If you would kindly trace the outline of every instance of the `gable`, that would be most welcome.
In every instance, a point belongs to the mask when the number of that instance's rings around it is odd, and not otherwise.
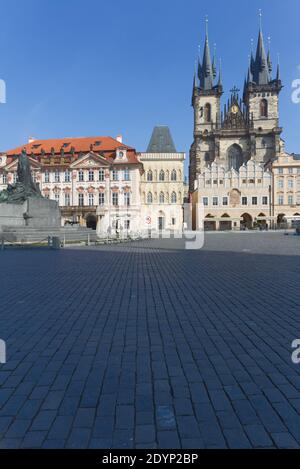
[[[106,158],[101,155],[97,154],[93,152],[90,152],[78,159],[70,165],[71,170],[72,169],[87,169],[91,168],[91,169],[104,167],[105,166],[110,166],[110,162],[107,162]]]

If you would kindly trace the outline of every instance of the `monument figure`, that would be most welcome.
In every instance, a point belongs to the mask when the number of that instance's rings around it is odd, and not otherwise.
[[[7,189],[1,192],[0,193],[0,203],[15,204],[21,204],[25,202],[29,198],[42,198],[42,195],[38,187],[34,182],[32,178],[30,163],[25,148],[18,158],[18,164],[17,173],[18,179],[15,184],[8,184]]]

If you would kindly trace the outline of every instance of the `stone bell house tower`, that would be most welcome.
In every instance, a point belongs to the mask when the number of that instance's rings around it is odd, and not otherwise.
[[[216,58],[211,59],[207,27],[206,30],[203,60],[199,60],[195,72],[193,84],[192,103],[194,111],[194,140],[190,150],[190,166],[189,170],[190,184],[190,192],[193,192],[195,182],[200,174],[201,174],[214,163],[221,166],[227,170],[233,169],[238,171],[241,166],[247,163],[250,159],[257,163],[264,163],[277,157],[280,153],[280,137],[282,130],[279,124],[279,95],[282,88],[279,66],[277,68],[276,79],[271,77],[272,67],[270,50],[266,55],[263,34],[260,26],[256,55],[251,54],[247,78],[244,83],[243,98],[239,97],[239,91],[235,86],[231,91],[231,95],[226,104],[221,107],[221,99],[223,92],[222,78],[220,69],[217,83]]]

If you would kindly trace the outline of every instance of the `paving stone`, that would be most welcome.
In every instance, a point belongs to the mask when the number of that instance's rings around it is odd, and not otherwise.
[[[300,447],[300,446],[290,433],[272,433],[271,435],[275,443],[277,448],[282,449],[299,449]]]
[[[158,447],[161,449],[180,449],[181,447],[179,437],[177,431],[159,431],[157,435],[158,443]]]
[[[265,430],[263,426],[259,425],[249,425],[244,427],[244,429],[251,443],[254,448],[265,448],[274,446],[272,441]]]
[[[54,253],[47,250],[7,250],[0,252],[0,283],[6,287],[1,291],[2,317],[1,335],[10,338],[10,360],[0,369],[0,447],[31,448],[187,448],[297,448],[300,444],[300,368],[291,362],[291,342],[297,336],[300,295],[297,280],[300,275],[300,264],[296,262],[300,245],[296,237],[283,237],[281,233],[206,234],[204,249],[192,251],[162,247],[161,240],[147,240],[117,245],[66,249]],[[28,300],[22,304],[22,311],[14,306],[24,299],[24,291]],[[283,288],[285,292],[284,308],[280,297]],[[279,264],[281,275],[276,275]]]
[[[31,431],[27,433],[26,434],[21,444],[21,447],[25,449],[37,449],[41,448],[44,440],[46,439],[47,433],[46,431],[37,431],[31,432]]]
[[[137,425],[135,429],[135,441],[137,444],[144,443],[148,443],[155,442],[156,437],[155,426],[153,425]]]

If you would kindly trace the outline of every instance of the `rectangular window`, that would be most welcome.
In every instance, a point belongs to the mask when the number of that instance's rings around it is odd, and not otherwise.
[[[126,181],[130,181],[130,172],[128,168],[125,168],[124,173],[124,180]]]
[[[252,197],[252,205],[257,205],[257,197]]]
[[[130,229],[130,220],[125,220],[125,229],[128,230]]]
[[[223,206],[227,206],[228,204],[228,197],[223,197]]]
[[[217,185],[218,184],[218,180],[214,180],[213,183],[215,185]]]
[[[105,194],[103,193],[99,193],[99,204],[100,206],[105,204]]]
[[[248,202],[247,197],[242,197],[242,205],[244,205],[244,206],[248,205]]]
[[[78,205],[80,206],[84,206],[84,194],[79,194],[78,199]]]
[[[278,188],[281,189],[284,187],[284,183],[283,179],[279,179],[281,180],[278,180]]]
[[[56,183],[60,182],[60,175],[59,171],[55,171],[55,181]]]
[[[60,194],[58,193],[56,193],[54,197],[55,197],[55,201],[59,204],[60,202]]]
[[[94,204],[94,194],[90,193],[89,196],[89,206],[93,206]]]
[[[3,174],[2,178],[3,184],[7,184],[7,175],[5,174]]]
[[[94,172],[95,171],[91,170],[89,172],[89,182],[93,182],[94,180]]]
[[[283,196],[279,196],[278,199],[278,205],[283,205],[284,204],[284,200]]]
[[[288,168],[288,172],[289,174],[293,174],[293,168]]]
[[[118,172],[117,170],[113,170],[112,173],[112,180],[114,181],[118,181]]]
[[[112,202],[113,206],[118,206],[119,204],[119,202],[118,193],[114,192],[112,194]]]
[[[176,224],[176,218],[172,218],[172,225],[175,226]]]
[[[293,205],[293,197],[294,196],[290,195],[288,197],[288,203],[289,205]]]
[[[293,188],[293,180],[289,179],[291,180],[288,180],[288,188],[291,189]]]
[[[297,199],[297,205],[300,205],[300,197],[298,194]]]
[[[279,168],[278,170],[278,174],[283,174],[283,168]]]
[[[213,197],[213,206],[218,206],[218,197]]]
[[[99,172],[99,181],[102,182],[104,181],[105,177],[105,173],[103,169],[100,169]]]
[[[65,172],[65,182],[68,183],[70,182],[71,178],[70,172],[68,170],[66,171]]]
[[[17,173],[13,173],[13,182],[16,183],[17,181]]]
[[[208,206],[208,197],[203,197],[203,204],[204,206]]]
[[[249,179],[249,183],[254,184],[255,182],[255,180],[253,179]]]
[[[65,197],[65,206],[70,206],[70,194],[67,194],[66,192]]]
[[[79,183],[80,182],[84,182],[84,173],[81,169],[78,174]]]
[[[262,205],[268,205],[268,197],[267,196],[263,196],[262,199]]]
[[[128,192],[126,193],[124,193],[124,203],[126,206],[130,206],[130,193]]]
[[[48,171],[46,171],[44,175],[44,181],[45,183],[49,183],[50,181],[50,175]]]

